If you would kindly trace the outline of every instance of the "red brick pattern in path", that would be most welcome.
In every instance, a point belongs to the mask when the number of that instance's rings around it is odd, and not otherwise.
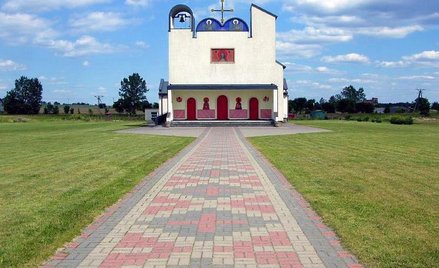
[[[212,128],[181,160],[172,167],[155,184],[103,238],[95,243],[85,256],[81,258],[81,245],[77,246],[77,260],[73,257],[63,263],[53,260],[53,266],[108,267],[321,267],[330,266],[327,261],[323,262],[314,245],[306,235],[263,168],[259,165],[238,134],[237,130],[232,128]],[[342,256],[333,256],[335,265]],[[326,239],[323,234],[319,234],[319,238]],[[283,185],[285,181],[278,181]]]

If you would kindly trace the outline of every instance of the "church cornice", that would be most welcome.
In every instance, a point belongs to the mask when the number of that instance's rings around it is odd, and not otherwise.
[[[277,90],[278,86],[274,84],[171,84],[168,86],[168,90]]]

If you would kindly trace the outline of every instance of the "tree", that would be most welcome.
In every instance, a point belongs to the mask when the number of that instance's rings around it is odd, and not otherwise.
[[[121,82],[121,87],[119,90],[119,94],[121,102],[123,109],[131,115],[136,114],[136,110],[142,109],[142,103],[147,100],[145,95],[148,91],[146,86],[146,82],[138,73],[134,73],[127,78],[124,78]]]
[[[439,109],[439,103],[438,102],[434,102],[432,105],[431,109],[438,111]]]
[[[335,113],[336,109],[336,107],[335,103],[327,102],[325,102],[321,104],[322,108],[322,110],[323,110],[328,113]]]
[[[293,100],[288,100],[288,113],[292,113],[294,110],[294,105]]]
[[[356,103],[364,102],[366,100],[366,96],[363,88],[359,88],[357,91],[351,84],[350,86],[343,88],[342,92],[341,93],[342,98],[345,99],[352,101]]]
[[[124,100],[120,99],[114,103],[113,106],[113,108],[117,111],[115,112],[122,113],[124,112],[124,108],[123,101]]]
[[[37,78],[29,79],[23,76],[15,81],[15,88],[7,93],[4,99],[4,107],[6,112],[10,114],[38,114],[40,110],[42,102],[42,94],[43,88],[41,84]]]
[[[293,100],[292,103],[293,110],[299,113],[300,113],[304,110],[306,106],[307,100],[306,98],[297,98]]]
[[[419,111],[421,115],[426,116],[428,116],[430,112],[430,104],[428,100],[429,99],[423,98],[419,98],[415,101],[417,102],[418,111]]]
[[[150,103],[146,100],[142,102],[142,110],[149,109],[153,108],[152,107],[152,104]]]
[[[305,108],[309,111],[313,111],[315,110],[315,106],[316,102],[314,99],[310,99],[306,101]]]
[[[356,104],[355,102],[349,99],[343,99],[337,102],[337,110],[343,113],[353,113],[355,112],[355,108]]]
[[[159,109],[159,103],[155,102],[153,103],[153,107],[151,108],[155,109]]]
[[[63,108],[64,110],[64,114],[69,114],[70,110],[70,106],[69,105],[65,105]]]
[[[356,106],[356,111],[360,113],[373,113],[375,109],[374,104],[365,102],[361,102],[363,103],[357,103]]]
[[[51,102],[49,102],[44,109],[44,113],[47,114],[52,114],[54,110],[54,104],[53,106]]]
[[[55,106],[54,106],[53,110],[53,114],[57,115],[58,113],[59,115],[59,106],[57,105]]]

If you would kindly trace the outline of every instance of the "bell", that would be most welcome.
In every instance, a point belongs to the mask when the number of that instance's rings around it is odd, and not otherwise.
[[[180,23],[184,23],[186,20],[185,16],[186,17],[187,16],[183,15],[180,15]]]

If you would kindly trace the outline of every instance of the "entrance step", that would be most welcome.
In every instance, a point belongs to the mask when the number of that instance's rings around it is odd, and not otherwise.
[[[174,121],[171,123],[171,127],[240,127],[242,126],[249,127],[253,126],[258,127],[264,126],[269,127],[273,127],[274,125],[272,120],[234,120],[220,121],[214,120],[210,121],[204,120],[198,120],[196,121]]]

